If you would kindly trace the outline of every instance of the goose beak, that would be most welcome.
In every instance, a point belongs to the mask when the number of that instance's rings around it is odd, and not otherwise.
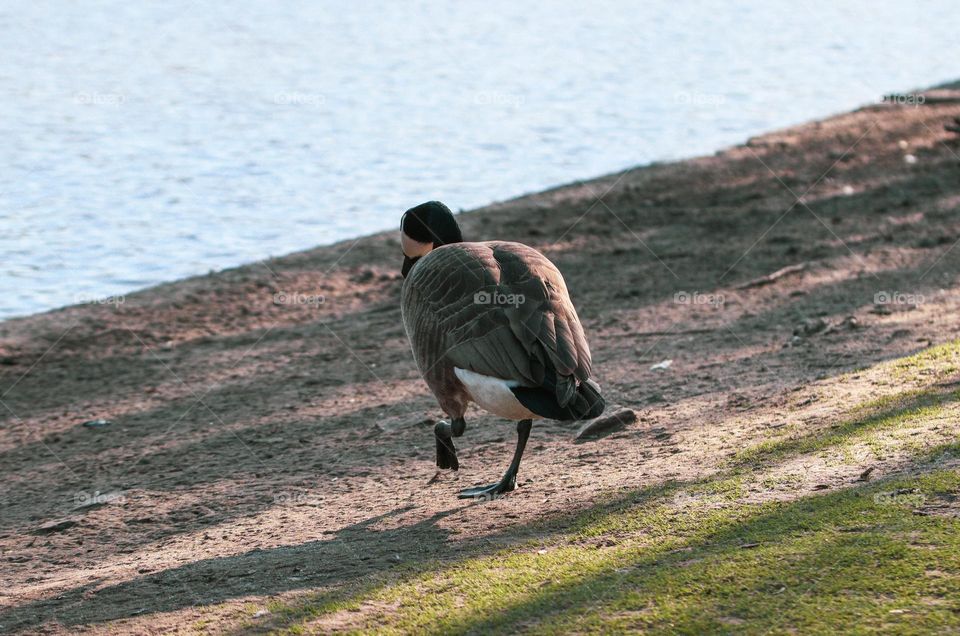
[[[413,266],[420,257],[416,257],[412,258],[405,255],[401,271],[402,276],[406,277],[408,273]]]

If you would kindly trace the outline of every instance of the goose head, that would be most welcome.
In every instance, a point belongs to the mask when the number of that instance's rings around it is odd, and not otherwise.
[[[440,201],[429,201],[409,209],[403,215],[401,221],[401,241],[404,257],[401,273],[405,277],[416,262],[435,248],[448,244],[462,242],[461,230],[451,210]]]

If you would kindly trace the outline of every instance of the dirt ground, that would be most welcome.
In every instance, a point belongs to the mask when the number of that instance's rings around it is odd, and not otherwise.
[[[396,233],[379,234],[127,295],[123,304],[90,304],[0,323],[0,469],[3,481],[0,533],[0,633],[231,631],[268,600],[355,584],[399,565],[497,549],[529,538],[540,522],[581,510],[606,493],[701,475],[772,428],[799,421],[813,425],[882,390],[872,380],[835,382],[840,375],[959,337],[960,136],[943,128],[960,114],[960,91],[933,92],[922,106],[885,104],[766,135],[710,157],[640,168],[497,204],[460,217],[467,240],[507,239],[529,243],[546,253],[563,272],[591,343],[596,376],[610,403],[635,409],[637,423],[594,441],[574,443],[575,423],[536,423],[515,493],[488,504],[460,501],[456,490],[500,476],[516,441],[513,425],[475,410],[468,412],[459,473],[435,476],[432,420],[442,416],[414,367],[399,317],[400,251]],[[866,467],[853,462],[846,474],[814,465],[795,492],[836,487]],[[897,468],[892,458],[875,466],[878,475]],[[793,494],[757,489],[757,499]]]

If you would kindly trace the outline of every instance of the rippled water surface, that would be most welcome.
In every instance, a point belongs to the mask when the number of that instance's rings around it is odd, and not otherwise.
[[[625,2],[475,3],[73,2],[53,0],[0,6],[0,318],[42,310],[393,227],[403,209],[431,197],[465,208],[642,163],[706,153],[757,133],[875,101],[884,93],[960,78],[960,42],[955,2]]]

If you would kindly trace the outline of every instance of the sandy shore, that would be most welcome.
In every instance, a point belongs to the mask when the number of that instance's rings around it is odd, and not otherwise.
[[[594,442],[574,444],[572,423],[535,425],[516,493],[484,506],[457,501],[455,490],[496,477],[506,467],[515,439],[512,425],[477,411],[468,413],[459,474],[435,476],[431,419],[441,415],[414,367],[399,317],[400,253],[395,233],[378,234],[131,294],[119,305],[83,305],[0,323],[0,472],[2,476],[0,632],[60,632],[107,628],[145,632],[232,629],[249,619],[249,604],[365,582],[399,565],[513,544],[614,491],[706,474],[737,449],[768,437],[783,425],[826,426],[850,404],[894,389],[862,369],[957,338],[960,259],[960,136],[943,128],[960,114],[960,92],[943,89],[919,105],[883,104],[759,137],[710,157],[643,167],[490,206],[461,216],[465,238],[521,240],[545,252],[563,271],[591,342],[597,376],[610,402],[637,410],[638,423]],[[759,489],[750,495],[760,500],[841,486],[866,467],[858,460],[840,467],[812,462],[795,490]],[[899,469],[901,458],[894,454],[873,465],[876,476]],[[666,370],[650,370],[662,360],[674,361]]]

